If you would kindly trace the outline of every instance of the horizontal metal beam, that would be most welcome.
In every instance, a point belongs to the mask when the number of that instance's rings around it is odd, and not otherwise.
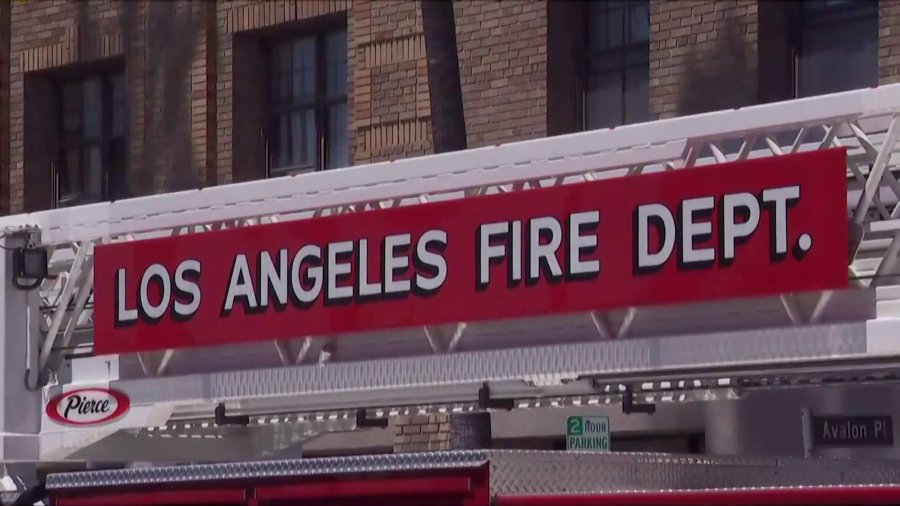
[[[871,358],[867,351],[865,323],[853,323],[607,341],[590,343],[423,356],[396,359],[329,364],[325,366],[301,366],[119,381],[109,385],[128,394],[134,404],[176,403],[185,404],[240,400],[243,406],[250,407],[255,399],[283,404],[285,408],[307,411],[370,406],[382,400],[393,404],[414,403],[423,399],[452,400],[449,389],[458,391],[458,396],[466,397],[469,386],[491,381],[527,381],[533,377],[585,377],[613,373],[626,376],[672,369],[701,369],[732,364],[769,364],[773,362],[833,359],[837,356],[860,359]]]

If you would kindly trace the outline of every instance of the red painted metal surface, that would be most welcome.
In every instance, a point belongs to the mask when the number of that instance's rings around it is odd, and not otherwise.
[[[51,504],[55,506],[146,506],[157,505],[161,506],[172,505],[214,505],[221,506],[245,504],[245,489],[240,489],[217,488],[215,489],[191,490],[150,490],[138,492],[102,493],[91,495],[53,498]]]
[[[177,484],[143,486],[139,489],[130,488],[114,491],[97,489],[51,493],[51,506],[134,506],[157,505],[210,505],[273,506],[302,504],[306,506],[452,506],[490,506],[490,496],[487,466],[463,470],[435,472],[348,476],[323,476],[310,480],[282,481],[253,480],[240,483],[221,483],[218,488],[179,489]]]
[[[415,496],[419,498],[435,496],[453,496],[459,498],[468,496],[473,492],[469,477],[406,478],[379,480],[360,480],[297,484],[255,488],[255,497],[261,501],[284,500],[303,500],[327,498],[338,499],[351,497],[361,499],[380,496],[406,497]]]
[[[478,321],[615,308],[842,288],[847,286],[846,174],[844,149],[833,149],[770,158],[403,207],[155,239],[96,246],[93,348],[98,355],[354,332],[465,321]]]
[[[503,496],[495,498],[494,506],[695,506],[793,506],[808,505],[812,506],[841,505],[900,505],[900,487],[892,486],[874,487],[841,487],[726,490],[639,492],[566,495]]]

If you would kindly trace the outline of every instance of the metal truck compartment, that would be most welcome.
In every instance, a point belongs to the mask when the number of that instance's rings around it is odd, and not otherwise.
[[[900,466],[899,462],[832,459],[732,458],[586,452],[525,451],[449,451],[424,453],[182,466],[53,474],[46,480],[52,506],[216,504],[265,505],[292,504],[341,506],[346,505],[455,505],[490,506],[639,504],[643,505],[672,504],[767,504],[900,504]]]

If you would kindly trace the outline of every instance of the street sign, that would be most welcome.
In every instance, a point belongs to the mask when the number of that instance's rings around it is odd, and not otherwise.
[[[847,447],[870,446],[893,446],[894,441],[893,432],[893,422],[891,416],[835,416],[815,415],[811,418],[813,447]]]
[[[566,439],[566,444],[567,450],[591,450],[610,451],[610,434],[609,418],[602,416],[570,416],[567,418]]]

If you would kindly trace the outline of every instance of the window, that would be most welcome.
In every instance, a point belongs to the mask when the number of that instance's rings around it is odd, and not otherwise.
[[[125,120],[126,97],[124,73],[114,73],[67,80],[60,83],[58,97],[61,110],[61,149],[55,165],[56,191],[56,206],[61,207],[104,201],[124,196],[125,169],[126,165]]]
[[[586,35],[587,54],[585,60],[582,104],[584,129],[590,130],[646,121],[650,119],[649,66],[649,0],[608,0],[587,2]]]
[[[874,86],[878,84],[878,2],[867,0],[804,0],[799,7],[799,29],[795,40],[797,57],[795,92],[799,98]]]
[[[324,32],[304,37],[278,41],[272,44],[270,53],[271,83],[269,90],[270,111],[266,136],[268,175],[273,177],[294,173],[344,167],[348,165],[347,80],[347,32],[343,29],[338,31]]]

